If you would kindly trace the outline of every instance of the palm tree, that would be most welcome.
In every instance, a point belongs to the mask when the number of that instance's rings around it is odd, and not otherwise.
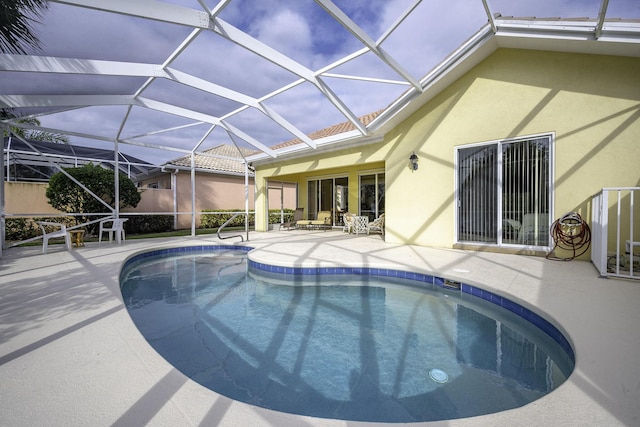
[[[60,133],[53,132],[34,129],[26,129],[19,127],[9,126],[10,132],[27,140],[56,143],[69,143],[69,140],[68,136]],[[40,126],[40,121],[34,117],[21,117],[15,114],[12,109],[0,109],[0,120],[15,119],[14,121],[18,123],[31,125],[34,126]],[[8,136],[5,131],[2,136]]]
[[[48,0],[2,0],[2,7],[0,7],[0,53],[6,53],[25,54],[28,48],[37,49],[40,43],[38,38],[32,31],[31,24],[38,23],[48,6]]]

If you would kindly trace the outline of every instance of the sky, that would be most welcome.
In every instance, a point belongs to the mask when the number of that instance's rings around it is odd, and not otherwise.
[[[162,64],[193,30],[188,27],[51,2],[40,24],[34,26],[43,46],[33,54],[58,57]],[[363,44],[312,0],[232,0],[218,17],[314,72],[362,48]],[[418,80],[488,22],[481,0],[423,0],[381,46],[409,76]],[[188,150],[205,138],[199,150],[231,142],[227,133],[218,127],[208,134],[211,125],[191,125],[191,120],[134,106],[127,116],[127,108],[122,106],[80,108],[39,118],[43,126],[115,138],[124,122],[120,138]],[[261,98],[299,80],[297,76],[211,31],[202,31],[172,63],[170,67],[255,98]],[[324,81],[357,117],[384,108],[410,87],[399,74],[371,52],[329,71],[335,74],[376,78],[397,83],[371,82],[324,76]],[[84,75],[68,75],[4,72],[0,79],[0,94],[134,94],[145,82],[146,78]],[[266,100],[265,104],[306,134],[348,120],[312,83],[303,83]],[[141,96],[222,118],[240,108],[241,104],[163,79],[156,79]],[[373,40],[377,40],[416,0],[333,0],[335,4]],[[599,0],[489,0],[491,10],[504,16],[575,17],[598,17]],[[250,107],[226,119],[267,147],[296,137],[254,109]],[[155,150],[120,144],[121,151],[157,164],[182,156],[180,152]],[[607,17],[640,19],[640,0],[610,0]],[[202,11],[202,5],[196,0],[165,0],[170,3]],[[71,136],[71,143],[111,148],[103,142]],[[179,129],[140,137],[144,134],[174,127]],[[202,0],[210,9],[218,3],[214,0]],[[237,143],[246,146],[246,142],[236,138]]]

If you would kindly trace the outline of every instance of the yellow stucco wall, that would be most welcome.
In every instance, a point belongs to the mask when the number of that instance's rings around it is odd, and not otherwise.
[[[605,186],[640,186],[640,58],[629,58],[535,51],[500,49],[425,105],[399,126],[387,134],[383,143],[329,155],[320,154],[303,160],[284,162],[264,168],[258,167],[258,198],[262,180],[274,174],[309,174],[333,167],[365,167],[368,162],[385,161],[386,185],[386,241],[442,247],[452,247],[455,238],[454,221],[454,158],[456,146],[541,133],[554,133],[556,137],[554,149],[554,219],[566,212],[577,211],[586,219],[590,219],[590,197]],[[413,151],[420,157],[419,170],[411,171],[407,159]]]

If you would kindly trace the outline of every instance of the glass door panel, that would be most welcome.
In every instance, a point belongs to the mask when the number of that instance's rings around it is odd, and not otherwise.
[[[318,210],[318,181],[308,181],[308,205],[307,214],[306,218],[308,219],[315,218],[317,214]]]
[[[308,181],[308,218],[315,219],[320,211],[326,211],[331,212],[332,225],[343,225],[342,215],[348,211],[348,177],[340,177],[338,178],[328,178]]]
[[[362,175],[360,178],[360,206],[359,215],[368,217],[371,222],[383,213],[384,213],[385,197],[385,183],[384,174],[380,173],[381,174]]]
[[[334,192],[335,196],[335,205],[334,216],[333,220],[335,225],[342,226],[344,225],[343,216],[348,210],[348,178],[337,178],[334,180],[335,184],[335,188]]]

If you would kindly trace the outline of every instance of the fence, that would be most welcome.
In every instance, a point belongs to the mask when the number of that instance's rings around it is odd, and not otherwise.
[[[640,187],[621,187],[619,188],[605,188],[592,197],[592,241],[591,260],[598,270],[602,277],[616,277],[636,279],[640,279]]]

